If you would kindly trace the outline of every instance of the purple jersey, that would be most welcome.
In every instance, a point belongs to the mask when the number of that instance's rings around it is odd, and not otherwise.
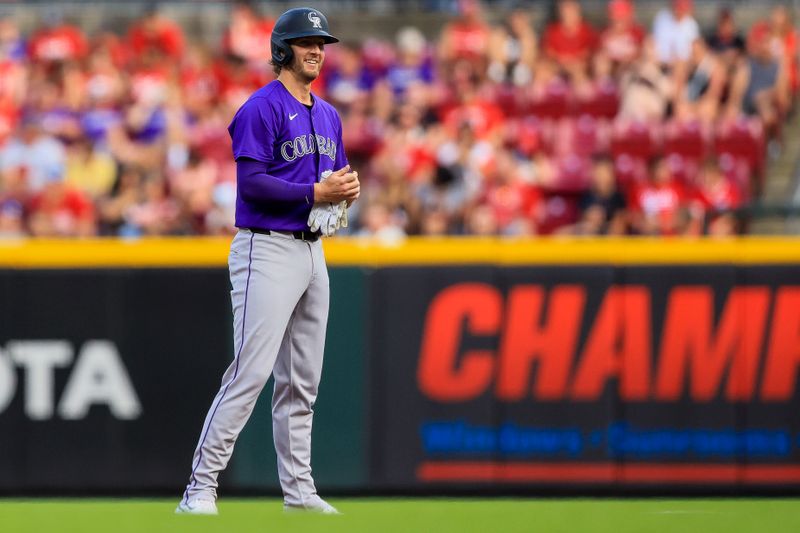
[[[275,80],[254,93],[237,112],[228,129],[232,139],[234,157],[237,161],[244,158],[265,163],[268,175],[293,185],[308,185],[308,191],[300,201],[268,200],[259,202],[249,201],[238,186],[235,223],[237,227],[278,230],[308,230],[307,220],[313,203],[313,185],[326,170],[336,171],[348,164],[342,144],[342,128],[340,116],[331,105],[315,96],[310,109],[292,96],[279,80]]]

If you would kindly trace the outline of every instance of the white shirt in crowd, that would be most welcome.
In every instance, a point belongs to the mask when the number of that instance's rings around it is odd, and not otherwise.
[[[669,9],[662,9],[656,16],[653,23],[653,36],[659,61],[663,63],[670,63],[676,60],[685,60],[689,58],[694,40],[700,37],[700,30],[697,21],[688,14],[679,20],[675,18],[673,11]]]
[[[15,168],[23,169],[26,181],[26,187],[32,192],[38,192],[50,181],[63,179],[66,156],[64,146],[56,139],[47,135],[40,135],[26,143],[20,139],[12,138],[7,143],[0,151],[0,172],[5,172]]]

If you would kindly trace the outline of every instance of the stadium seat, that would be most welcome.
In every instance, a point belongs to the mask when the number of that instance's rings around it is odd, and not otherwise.
[[[622,154],[614,158],[614,170],[618,187],[622,190],[629,190],[635,184],[644,183],[647,179],[647,169],[646,162],[639,158],[635,158],[626,154]]]
[[[718,157],[719,166],[723,174],[736,185],[742,195],[743,201],[749,201],[752,195],[751,186],[751,177],[753,172],[748,162],[744,159],[736,157],[728,153],[724,153]]]
[[[573,146],[575,154],[585,157],[590,157],[598,154],[601,150],[598,128],[599,128],[598,120],[593,115],[585,114],[571,121]]]
[[[585,114],[590,115],[596,118],[608,119],[612,119],[617,115],[619,107],[619,93],[616,84],[609,82],[595,85],[595,91],[592,97],[578,101],[575,106],[575,113],[580,116]]]
[[[522,155],[526,157],[530,157],[544,149],[546,143],[544,127],[542,123],[537,117],[529,115],[521,119],[508,119],[504,125],[504,140],[506,145],[514,149]]]
[[[580,217],[580,195],[572,194],[554,193],[550,193],[545,196],[544,203],[544,214],[538,225],[538,230],[540,234],[546,235],[551,234],[559,228],[565,226],[576,223]]]
[[[555,79],[548,84],[542,94],[534,97],[529,102],[528,112],[538,117],[546,119],[559,119],[568,115],[571,108],[571,90],[568,84],[563,80],[559,79]]]
[[[665,156],[676,154],[685,159],[690,159],[696,161],[700,161],[706,156],[708,147],[705,134],[699,121],[691,120],[693,121],[670,122],[665,128],[664,143],[663,152]]]
[[[674,152],[669,154],[665,153],[665,158],[669,169],[675,181],[683,184],[692,186],[696,184],[698,178],[700,165],[700,160],[693,157],[688,157]]]
[[[737,159],[746,161],[750,168],[758,172],[763,171],[765,160],[765,135],[763,127],[759,121],[749,119],[745,117],[741,117],[733,121],[721,123],[716,133],[714,145],[714,150],[717,156],[727,154]]]
[[[586,190],[590,187],[592,165],[590,159],[574,153],[565,156],[555,161],[555,177],[549,188],[550,192],[569,193],[578,193]]]
[[[655,141],[656,125],[639,122],[632,122],[628,123],[621,123],[615,124],[614,130],[611,141],[611,154],[615,159],[622,155],[628,155],[634,158],[648,160],[657,154],[657,146]]]

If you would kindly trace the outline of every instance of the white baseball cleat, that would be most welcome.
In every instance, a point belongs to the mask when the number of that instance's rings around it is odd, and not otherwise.
[[[284,513],[306,512],[333,515],[339,515],[343,514],[334,507],[318,496],[313,496],[313,497],[305,501],[304,504],[299,506],[284,504]]]
[[[175,514],[211,515],[218,515],[218,511],[214,500],[197,499],[186,502],[182,501],[175,510]]]

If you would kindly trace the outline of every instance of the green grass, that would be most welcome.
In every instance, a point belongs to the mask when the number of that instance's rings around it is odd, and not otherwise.
[[[624,500],[598,499],[418,499],[331,499],[344,516],[284,515],[278,499],[222,500],[219,505],[221,515],[217,517],[174,516],[175,500],[84,500],[80,499],[0,500],[0,532],[5,533],[29,532],[44,533],[69,532],[83,533],[218,532],[244,533],[251,532],[365,532],[386,533],[398,531],[443,533],[472,531],[491,532],[556,532],[573,533],[583,531],[616,533],[637,532],[715,533],[758,532],[800,532],[800,499],[668,499]]]

